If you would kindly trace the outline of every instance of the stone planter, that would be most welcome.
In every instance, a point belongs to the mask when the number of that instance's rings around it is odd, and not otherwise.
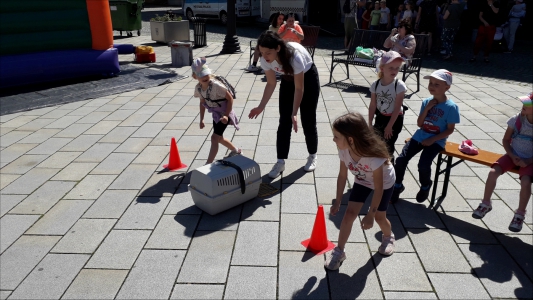
[[[150,21],[151,37],[153,41],[164,43],[168,43],[172,41],[190,41],[190,37],[189,20],[183,20],[181,21],[170,21],[166,22],[156,21]]]

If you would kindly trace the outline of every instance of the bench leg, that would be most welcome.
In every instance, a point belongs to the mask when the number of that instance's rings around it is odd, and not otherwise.
[[[433,184],[433,188],[432,195],[430,203],[429,208],[432,208],[435,203],[436,193],[438,184],[438,180],[441,172],[441,167],[443,160],[442,155],[440,152],[437,159],[437,163],[435,175]]]
[[[449,182],[450,172],[451,174],[451,168],[453,167],[452,162],[453,157],[448,155],[447,159],[447,163],[444,181],[443,183],[443,187],[441,196],[436,200],[437,202],[433,208],[436,212],[444,200],[447,194],[447,190]]]
[[[329,83],[331,83],[332,79],[332,75],[334,68],[333,57],[332,60],[330,71],[330,76]]]
[[[416,75],[417,77],[417,88],[416,92],[419,92],[420,88],[420,71],[418,71]]]
[[[345,79],[349,79],[350,78],[349,73],[349,66],[346,62],[345,67],[346,65],[347,78]]]

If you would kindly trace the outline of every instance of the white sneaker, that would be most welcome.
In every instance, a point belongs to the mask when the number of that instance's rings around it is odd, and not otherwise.
[[[326,268],[330,270],[338,270],[341,264],[346,258],[345,252],[341,251],[338,247],[335,247],[327,256],[324,264],[325,268]]]
[[[256,72],[260,70],[261,69],[256,66],[252,65],[251,65],[249,66],[245,69],[245,70],[249,72]]]
[[[395,237],[393,233],[392,232],[390,237],[384,237],[386,236],[382,235],[382,243],[378,250],[379,253],[386,256],[389,256],[393,254],[395,249]]]
[[[242,155],[243,153],[242,149],[240,148],[235,149],[237,150],[233,150],[224,158],[228,158],[238,155]]]
[[[273,179],[278,177],[285,169],[285,163],[276,162],[276,163],[273,167],[271,171],[269,172],[268,176]]]
[[[307,162],[305,166],[304,165],[304,170],[308,172],[314,171],[316,168],[317,160],[316,156],[314,157],[310,155],[307,159]]]

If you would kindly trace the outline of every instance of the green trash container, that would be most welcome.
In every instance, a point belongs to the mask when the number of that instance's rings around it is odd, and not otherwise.
[[[109,4],[111,12],[111,15],[113,30],[120,31],[120,35],[122,36],[122,31],[126,31],[128,37],[133,35],[133,31],[137,30],[138,37],[140,35],[140,31],[142,27],[141,16],[141,11],[144,6],[144,0],[110,0]]]

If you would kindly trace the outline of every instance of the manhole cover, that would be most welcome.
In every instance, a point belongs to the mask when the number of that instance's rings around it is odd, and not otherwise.
[[[261,183],[259,189],[258,197],[265,197],[274,194],[278,192],[278,189],[267,183]]]

